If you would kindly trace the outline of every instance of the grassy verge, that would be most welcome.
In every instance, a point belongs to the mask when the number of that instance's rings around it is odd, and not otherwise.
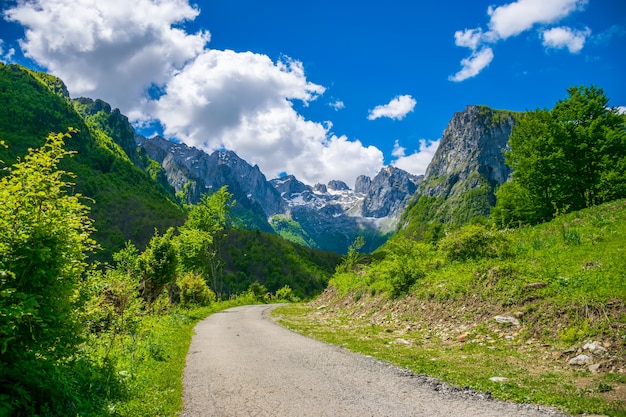
[[[410,274],[387,255],[381,262],[363,266],[353,273],[343,273],[330,280],[336,285],[311,304],[286,306],[274,311],[281,323],[306,335],[381,359],[421,374],[437,377],[453,385],[491,392],[494,397],[519,402],[529,402],[553,406],[572,414],[595,414],[626,417],[626,203],[619,201],[559,217],[549,224],[503,232],[504,237],[497,237],[506,251],[494,250],[495,255],[451,260],[443,256],[440,248],[406,250],[401,261],[423,271],[405,292],[398,296],[398,273]],[[569,362],[580,355],[586,355],[590,362],[580,365]]]
[[[92,340],[85,345],[95,363],[99,361],[101,370],[108,370],[107,383],[102,385],[109,391],[104,396],[107,400],[108,405],[101,415],[134,417],[177,416],[182,410],[182,378],[187,353],[193,334],[193,329],[198,322],[212,314],[234,306],[257,303],[253,296],[240,296],[235,300],[213,303],[209,306],[192,309],[177,309],[159,314],[147,315],[141,319],[134,334],[111,340]]]

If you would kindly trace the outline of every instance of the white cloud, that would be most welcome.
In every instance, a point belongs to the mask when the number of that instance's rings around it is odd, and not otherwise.
[[[585,30],[579,31],[566,27],[558,27],[543,31],[542,35],[543,37],[543,44],[545,47],[558,49],[567,48],[570,53],[578,53],[583,47],[587,38],[591,34],[591,30],[587,27]]]
[[[0,40],[0,62],[4,62],[5,63],[10,62],[12,58],[15,53],[15,49],[13,48],[9,48],[9,49],[5,51],[4,42],[1,38]]]
[[[490,16],[489,28],[501,39],[507,39],[508,37],[515,36],[530,29],[537,24],[549,24],[560,20],[575,11],[582,10],[588,2],[588,0],[518,0],[518,1],[494,8],[489,6],[488,13]]]
[[[402,95],[394,98],[388,104],[376,106],[374,109],[369,112],[368,119],[373,120],[383,117],[399,120],[403,119],[409,112],[412,112],[416,104],[416,100],[410,95]]]
[[[20,3],[5,12],[6,19],[21,23],[25,28],[25,38],[19,43],[25,55],[64,80],[73,96],[86,95],[108,101],[127,113],[136,110],[140,100],[152,84],[161,85],[167,82],[170,76],[203,50],[210,38],[209,32],[201,31],[191,35],[174,26],[193,19],[199,14],[199,10],[190,6],[186,0],[164,0],[157,2],[149,0],[138,0],[131,2],[124,0],[81,0],[38,0]]]
[[[616,107],[618,114],[622,114],[622,115],[626,114],[626,106],[618,106]]]
[[[494,57],[492,49],[488,47],[484,47],[483,49],[473,52],[471,56],[462,60],[461,62],[462,68],[455,75],[448,77],[452,81],[459,82],[477,75],[487,66],[490,64]]]
[[[405,155],[405,148],[401,147],[396,139],[392,155],[397,158],[390,164],[416,175],[423,175],[431,161],[439,145],[440,140],[434,141],[428,141],[423,138],[420,142],[419,150],[410,155]]]
[[[209,31],[185,32],[184,25],[198,16],[201,11],[186,0],[30,0],[5,11],[5,18],[23,24],[26,37],[19,43],[25,55],[64,80],[71,94],[103,99],[126,114],[135,124],[148,125],[157,119],[164,128],[165,134],[208,151],[222,147],[232,150],[252,164],[257,164],[268,177],[287,172],[310,184],[338,179],[351,184],[359,174],[375,175],[383,164],[383,153],[378,149],[330,132],[333,123],[307,121],[293,109],[293,100],[300,100],[305,106],[324,92],[324,87],[308,81],[301,62],[285,57],[274,63],[267,55],[208,49]],[[150,97],[149,91],[160,91],[160,97]],[[336,108],[343,103],[335,101]]]
[[[452,81],[461,81],[478,75],[493,59],[494,55],[491,46],[500,40],[519,35],[531,29],[537,25],[553,24],[575,12],[584,9],[589,0],[519,0],[498,7],[488,6],[488,13],[490,17],[488,24],[489,30],[485,32],[481,28],[467,29],[455,32],[455,45],[468,48],[472,51],[470,56],[461,61],[461,70],[448,79]],[[583,47],[586,37],[590,34],[585,31],[573,31],[568,28],[557,28],[543,31],[544,46],[561,48],[566,47],[573,53],[579,52]],[[561,29],[561,31],[551,32],[556,29]],[[564,33],[565,30],[569,30],[569,34]]]
[[[474,29],[466,29],[463,31],[455,31],[455,45],[469,48],[475,51],[480,43],[482,42],[483,34],[482,29],[478,28]]]
[[[338,111],[345,108],[345,104],[343,101],[339,100],[332,101],[334,102],[329,103],[329,106],[333,108],[337,111]]]

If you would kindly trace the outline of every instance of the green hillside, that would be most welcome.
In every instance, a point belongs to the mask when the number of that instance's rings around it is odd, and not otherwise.
[[[620,200],[558,217],[549,223],[517,230],[493,230],[480,225],[466,226],[444,238],[436,245],[398,239],[376,255],[370,264],[357,263],[352,270],[334,275],[326,293],[308,307],[285,309],[283,320],[291,326],[317,338],[392,362],[416,372],[438,377],[454,385],[492,392],[493,397],[558,406],[567,412],[625,416],[626,409],[626,200]],[[570,361],[583,353],[590,358],[582,365],[569,365]],[[502,382],[492,382],[491,377],[507,378]]]
[[[74,158],[66,158],[63,162],[63,168],[77,175],[74,191],[88,197],[87,203],[91,209],[90,215],[95,221],[95,238],[103,249],[95,255],[101,259],[108,259],[113,252],[122,248],[127,240],[132,240],[139,247],[144,247],[156,229],[165,231],[168,227],[183,224],[184,212],[163,189],[159,189],[148,175],[134,164],[127,154],[109,134],[115,133],[113,129],[103,130],[107,123],[96,123],[93,118],[104,115],[105,111],[96,114],[85,122],[68,96],[62,81],[47,74],[34,72],[20,66],[0,64],[0,138],[8,147],[0,150],[0,159],[8,166],[25,155],[28,149],[41,147],[48,132],[65,132],[70,127],[78,129],[79,133],[67,141],[67,148],[78,152]]]

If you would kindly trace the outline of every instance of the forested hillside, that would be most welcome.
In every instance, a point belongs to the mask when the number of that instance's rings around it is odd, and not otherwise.
[[[183,224],[184,212],[163,189],[159,189],[148,175],[137,167],[116,141],[121,137],[104,118],[112,118],[105,108],[91,114],[85,121],[75,109],[87,107],[80,101],[71,101],[61,80],[46,74],[35,72],[19,66],[0,64],[0,139],[4,140],[7,147],[0,150],[0,159],[8,166],[25,155],[28,149],[41,147],[49,132],[65,132],[71,127],[78,130],[66,144],[67,149],[76,151],[76,157],[63,160],[62,168],[77,174],[73,190],[89,198],[84,201],[91,209],[90,215],[94,220],[94,237],[102,248],[93,255],[100,259],[109,259],[112,253],[124,247],[126,241],[131,240],[140,248],[144,248],[156,229],[165,230],[169,227]]]
[[[161,176],[160,166],[132,146],[133,130],[125,117],[102,101],[87,99],[70,100],[61,80],[14,65],[0,65],[0,304],[0,416],[122,415],[127,416],[173,415],[180,410],[182,367],[193,325],[201,317],[229,306],[275,300],[292,301],[318,294],[324,288],[340,256],[311,250],[263,233],[235,229],[241,220],[231,216],[232,196],[224,186],[191,207],[178,203]]]

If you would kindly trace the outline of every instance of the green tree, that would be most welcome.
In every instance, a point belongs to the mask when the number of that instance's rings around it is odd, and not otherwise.
[[[88,216],[88,209],[81,201],[81,195],[70,195],[72,185],[67,179],[71,174],[58,169],[59,161],[73,152],[64,150],[64,140],[76,131],[71,129],[68,133],[50,134],[41,148],[29,151],[23,160],[17,162],[0,181],[0,393],[0,403],[10,402],[9,408],[18,413],[37,414],[43,410],[50,410],[55,415],[75,409],[71,404],[76,388],[63,378],[62,366],[70,362],[80,340],[82,325],[78,317],[80,301],[77,295],[82,273],[86,270],[85,253],[94,249],[94,243],[91,239],[92,223]]]
[[[187,221],[180,229],[180,235],[178,239],[179,252],[181,256],[181,264],[183,271],[195,271],[201,274],[210,283],[210,287],[221,297],[222,293],[221,262],[219,255],[219,248],[217,243],[230,221],[230,210],[235,203],[232,199],[232,194],[227,191],[228,187],[224,186],[211,195],[204,195],[198,203],[190,209]]]
[[[337,266],[336,271],[337,273],[346,272],[352,272],[363,257],[359,252],[365,244],[365,238],[362,236],[357,236],[353,242],[348,248],[348,252],[345,256],[342,263]]]
[[[148,305],[152,304],[158,297],[166,286],[170,283],[175,282],[178,264],[178,254],[173,241],[174,229],[170,227],[164,235],[160,236],[155,232],[146,249],[138,258],[138,266],[141,276],[141,296]]]
[[[626,196],[626,133],[623,120],[616,109],[608,107],[609,100],[601,88],[592,87],[573,87],[568,90],[568,98],[558,102],[552,110],[540,109],[527,113],[519,119],[509,140],[510,149],[505,155],[507,164],[513,168],[512,178],[514,185],[505,185],[498,190],[494,221],[506,225],[517,222],[537,223],[551,219],[555,213],[580,209]]]

